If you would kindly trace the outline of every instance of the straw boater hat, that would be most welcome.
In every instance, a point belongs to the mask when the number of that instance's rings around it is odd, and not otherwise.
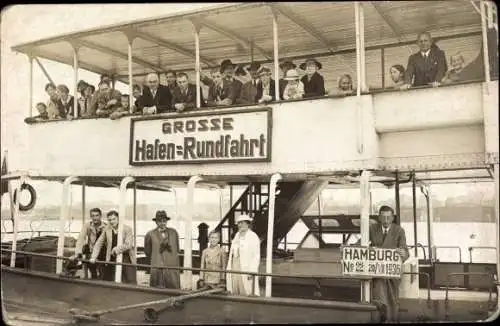
[[[287,68],[291,69],[295,69],[296,67],[296,65],[291,61],[287,60],[283,62],[279,65],[279,68],[283,70],[283,69]]]
[[[236,66],[236,65],[232,63],[233,62],[229,59],[226,59],[221,62],[220,69],[221,73],[227,68],[225,67],[232,66],[234,69]]]
[[[163,219],[170,220],[171,218],[167,216],[167,213],[163,210],[158,210],[156,213],[155,218],[153,218],[153,221],[158,221]]]
[[[300,77],[296,69],[291,69],[287,71],[285,76],[284,79],[284,80],[291,81],[300,79]]]
[[[236,224],[242,221],[246,221],[251,222],[253,221],[251,217],[245,214],[243,214],[235,218],[235,224]]]
[[[318,70],[320,70],[322,68],[322,64],[314,58],[307,58],[304,63],[300,64],[300,69],[305,70],[306,70],[306,66],[308,62],[312,62],[316,65]]]

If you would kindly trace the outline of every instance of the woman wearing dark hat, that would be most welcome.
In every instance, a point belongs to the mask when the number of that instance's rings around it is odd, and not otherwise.
[[[279,66],[280,70],[281,69],[283,74],[283,78],[279,79],[279,92],[280,92],[279,96],[279,100],[284,100],[283,95],[286,85],[287,87],[288,81],[284,79],[288,70],[297,68],[296,67],[296,65],[291,61],[286,61],[282,62]]]
[[[324,83],[324,78],[317,72],[322,68],[322,64],[314,58],[310,58],[300,65],[300,69],[304,70],[306,73],[301,80],[304,85],[304,98],[308,98],[320,96],[324,96],[326,93]]]
[[[150,262],[151,266],[159,266],[180,267],[179,252],[179,236],[175,229],[167,227],[167,223],[170,219],[164,210],[158,210],[153,221],[157,222],[157,227],[146,234],[144,240],[144,251],[147,257]],[[150,268],[150,285],[151,287],[180,289],[180,270]]]

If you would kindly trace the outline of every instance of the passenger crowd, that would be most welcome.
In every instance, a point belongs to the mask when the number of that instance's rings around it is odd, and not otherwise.
[[[325,89],[324,77],[319,73],[323,64],[314,58],[308,58],[298,66],[305,73],[301,78],[293,61],[284,61],[279,66],[283,75],[278,81],[279,94],[275,94],[275,81],[272,77],[271,69],[253,61],[248,67],[234,65],[230,59],[223,60],[219,67],[211,69],[210,76],[202,76],[201,82],[209,88],[206,98],[200,88],[201,107],[217,107],[221,106],[263,104],[279,100],[305,99],[327,95],[350,95],[356,93],[351,75],[345,74],[339,78],[337,87],[329,91]],[[114,120],[130,113],[148,115],[169,112],[183,112],[196,108],[196,86],[185,72],[166,71],[167,86],[160,83],[158,74],[153,73],[146,75],[144,87],[134,83],[132,98],[114,89],[110,76],[102,75],[97,89],[83,80],[76,85],[79,96],[77,100],[78,117],[108,117]],[[484,74],[480,57],[467,65],[461,53],[452,54],[449,61],[452,69],[448,69],[445,53],[437,46],[428,32],[418,34],[417,41],[419,51],[409,57],[406,68],[400,64],[393,65],[389,70],[393,85],[388,87],[402,90],[420,86],[437,86],[462,81],[482,79]],[[35,121],[57,119],[74,119],[74,96],[70,95],[67,85],[56,86],[50,83],[44,88],[49,97],[47,104],[41,102],[36,104],[39,115],[28,119]],[[250,80],[244,83],[238,79],[244,76],[249,76]]]
[[[260,262],[260,239],[251,229],[252,218],[247,215],[239,215],[235,219],[238,230],[232,241],[229,255],[220,247],[221,234],[213,229],[208,236],[208,246],[202,251],[200,268],[213,271],[200,271],[200,277],[196,288],[204,288],[225,287],[230,293],[242,295],[259,295],[259,286],[258,277],[246,274],[234,274],[224,272],[228,270],[251,273],[257,273]],[[123,225],[123,243],[118,243],[119,214],[116,210],[112,210],[107,213],[107,224],[102,218],[102,211],[98,208],[91,208],[90,213],[90,221],[84,224],[77,240],[74,254],[70,259],[71,263],[83,258],[90,262],[87,266],[93,279],[111,281],[115,280],[116,265],[108,262],[116,262],[117,256],[122,254],[122,263],[137,264],[137,259],[134,233],[131,227]],[[144,251],[149,265],[151,265],[149,283],[150,287],[181,289],[180,270],[174,268],[181,266],[179,253],[180,249],[178,232],[173,228],[167,227],[167,222],[171,219],[164,210],[158,210],[152,220],[157,224],[155,228],[146,233],[144,240]],[[122,283],[137,284],[137,274],[136,267],[124,265],[122,269]]]

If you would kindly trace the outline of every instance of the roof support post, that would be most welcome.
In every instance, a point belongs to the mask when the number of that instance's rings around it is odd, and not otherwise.
[[[267,237],[266,258],[266,271],[267,275],[272,273],[272,255],[274,228],[275,209],[276,189],[277,184],[283,177],[278,173],[271,175],[269,187],[269,198],[268,221]],[[272,276],[266,276],[265,289],[265,297],[271,297],[272,289]]]
[[[11,202],[13,205],[10,206],[13,208],[13,237],[12,241],[10,267],[15,267],[16,257],[17,243],[17,239],[19,224],[19,214],[21,186],[25,181],[27,177],[23,176],[19,179],[19,183],[17,186],[16,192],[17,196],[16,200]],[[11,189],[10,185],[11,183],[9,180],[9,189]]]
[[[278,19],[278,14],[273,7],[271,7],[273,15],[273,43],[274,65],[275,87],[275,94],[276,101],[280,101],[279,82],[279,50]]]
[[[184,250],[184,268],[192,268],[192,221],[194,213],[194,193],[196,182],[203,180],[203,179],[200,175],[191,176],[187,184],[187,213],[185,221],[185,227]],[[192,270],[184,270],[183,273],[184,285],[183,289],[192,290]]]
[[[27,116],[32,117],[33,115],[33,56],[29,55],[28,54],[29,66],[29,107],[28,111],[29,115]]]
[[[64,180],[63,185],[62,201],[61,203],[60,216],[59,233],[58,237],[57,256],[61,258],[64,254],[65,230],[65,224],[70,214],[70,208],[69,201],[71,190],[71,184],[79,180],[79,178],[75,176],[69,176]],[[56,266],[56,273],[59,274],[62,272],[63,264],[63,259],[57,259]]]
[[[194,29],[195,51],[195,61],[196,95],[196,107],[197,109],[201,108],[200,77],[200,40],[199,36],[201,28],[201,24],[195,21],[192,21],[192,22]]]
[[[79,59],[79,45],[71,42],[69,42],[73,50],[73,61],[74,83],[74,90],[73,99],[74,97],[73,106],[73,118],[78,118],[79,114],[78,109],[78,98],[77,100],[78,92],[78,81]]]
[[[127,198],[126,193],[128,184],[135,181],[134,177],[127,176],[122,179],[119,190],[120,192],[119,217],[117,241],[118,246],[123,245],[123,230],[126,219],[126,208]],[[116,260],[117,265],[115,271],[115,282],[121,283],[123,266],[121,264],[123,261],[123,254],[121,253],[117,255]],[[135,238],[132,240],[134,241],[133,245],[135,248]]]
[[[361,207],[360,222],[361,244],[363,246],[369,246],[370,242],[370,236],[369,232],[370,222],[370,179],[372,172],[365,170],[361,172],[360,183],[360,209]],[[361,285],[361,302],[371,302],[370,284],[370,280],[362,280]]]
[[[356,38],[356,66],[357,78],[357,96],[360,96],[361,91],[366,91],[366,78],[365,73],[366,69],[365,64],[364,24],[364,15],[363,8],[362,4],[358,1],[354,2],[355,16]]]
[[[433,217],[432,196],[431,189],[431,185],[429,184],[423,184],[425,185],[421,185],[420,189],[426,200],[427,216],[426,223],[427,221],[427,242],[429,259],[432,263],[433,259],[433,254],[432,249],[433,245],[433,234],[432,229]]]
[[[134,34],[127,31],[122,32],[124,33],[127,38],[128,42],[128,70],[129,92],[129,111],[130,113],[134,113],[134,105],[132,105],[133,93],[133,75],[132,64],[133,60],[132,51],[133,42],[135,38]]]
[[[484,64],[485,80],[487,83],[491,81],[490,72],[489,52],[488,45],[488,38],[486,10],[486,5],[487,5],[485,1],[480,1],[481,16],[482,36]]]

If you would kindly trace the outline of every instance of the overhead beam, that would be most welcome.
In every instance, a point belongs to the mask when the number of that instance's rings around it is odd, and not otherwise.
[[[164,40],[166,39],[159,38],[148,33],[138,31],[134,31],[134,35],[139,38],[158,45],[162,47],[167,48],[187,56],[195,59],[196,57],[195,52],[190,50],[170,41]],[[204,56],[200,56],[200,61],[209,67],[211,66],[215,66],[218,64],[214,61]]]
[[[50,83],[55,84],[54,82],[50,76],[47,71],[37,57],[35,56],[34,58],[37,63],[42,71],[43,73],[49,81]]]
[[[274,59],[273,58],[272,54],[268,52],[254,43],[253,44],[247,39],[240,35],[222,27],[214,22],[211,22],[203,18],[200,18],[195,20],[201,25],[229,38],[241,46],[245,49],[250,50],[252,47],[263,55],[266,59],[270,60]]]
[[[270,5],[271,9],[284,16],[301,28],[320,42],[326,48],[333,54],[334,54],[339,50],[330,43],[326,38],[305,19],[296,14],[284,5],[285,4],[278,3],[274,3]],[[350,70],[351,74],[357,73],[345,59],[342,55],[338,56],[338,57],[342,64]]]
[[[80,45],[100,52],[109,54],[111,55],[128,61],[128,54],[123,52],[118,51],[110,48],[87,41],[79,39],[74,41]],[[153,64],[147,61],[138,58],[133,56],[132,58],[133,62],[145,67],[149,68],[157,72],[160,72],[164,70],[162,67]]]
[[[396,37],[397,41],[402,43],[408,41],[408,40],[396,27],[396,26],[391,17],[388,16],[382,9],[378,3],[372,1],[368,2],[372,5],[375,10],[386,24],[391,30]],[[411,48],[407,45],[404,46],[407,50],[409,54],[412,54]]]

